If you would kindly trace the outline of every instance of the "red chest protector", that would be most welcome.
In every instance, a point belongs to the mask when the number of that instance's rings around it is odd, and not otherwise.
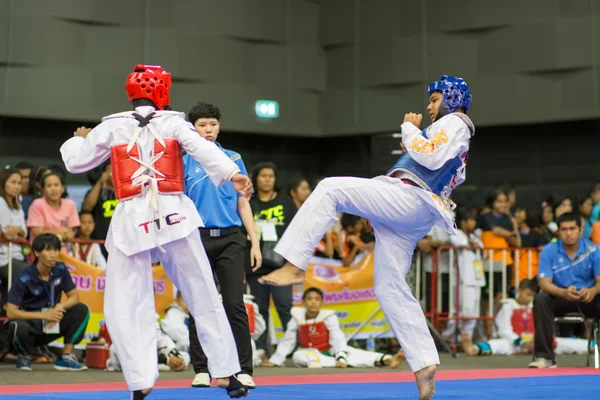
[[[521,308],[515,306],[511,318],[511,322],[514,332],[520,336],[524,333],[535,333],[533,307]],[[553,348],[556,348],[557,345],[556,340],[556,335],[553,335]]]
[[[248,317],[249,327],[250,333],[253,334],[255,333],[255,311],[253,305],[249,303],[244,303]]]
[[[153,145],[153,151],[152,156],[163,153],[161,157],[154,163],[153,167],[158,171],[164,175],[164,177],[156,174],[158,191],[163,194],[175,194],[184,192],[184,171],[183,160],[179,143],[173,139],[163,138],[165,146],[155,139]],[[134,185],[132,175],[142,166],[135,159],[140,160],[140,150],[138,144],[134,145],[128,153],[127,150],[128,144],[122,144],[113,147],[111,152],[112,174],[115,193],[118,200],[122,200],[132,198],[141,194],[143,189],[142,185]],[[146,118],[140,117],[140,126],[145,127],[152,118],[152,113]]]
[[[322,321],[311,324],[304,324],[299,326],[298,333],[298,342],[302,348],[313,348],[322,351],[328,350],[331,347],[329,341],[329,332],[324,322]]]
[[[521,308],[515,307],[512,314],[511,321],[512,326],[515,333],[521,336],[525,333],[534,333],[534,327],[533,310],[530,308]]]

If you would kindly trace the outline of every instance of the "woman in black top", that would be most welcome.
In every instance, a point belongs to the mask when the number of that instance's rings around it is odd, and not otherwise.
[[[272,295],[284,332],[291,317],[292,297],[292,286],[280,287],[261,285],[257,279],[282,266],[286,262],[283,258],[273,251],[275,245],[293,218],[297,209],[291,198],[284,192],[279,190],[277,183],[278,170],[274,163],[270,162],[259,163],[252,171],[252,180],[255,193],[250,202],[255,221],[261,230],[260,241],[263,258],[262,267],[254,272],[247,262],[246,279],[250,287],[254,300],[259,307],[259,311],[268,325],[269,321],[269,302]],[[266,330],[256,343],[257,350],[267,352],[267,340],[268,334]],[[263,241],[271,235],[261,222],[269,225],[274,224],[277,237],[276,241]]]

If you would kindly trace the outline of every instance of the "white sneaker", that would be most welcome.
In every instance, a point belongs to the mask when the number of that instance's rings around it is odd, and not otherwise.
[[[557,368],[557,364],[551,360],[546,359],[542,358],[536,358],[535,361],[531,362],[528,366],[530,368]]]
[[[194,379],[192,383],[192,387],[210,387],[211,382],[211,378],[209,374],[207,373],[200,373],[196,374]]]
[[[237,377],[239,381],[250,389],[254,389],[256,388],[256,384],[254,382],[252,378],[249,374],[238,374]]]

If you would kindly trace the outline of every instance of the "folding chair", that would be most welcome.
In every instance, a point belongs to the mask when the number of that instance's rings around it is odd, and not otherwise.
[[[599,348],[600,334],[600,318],[589,318],[582,314],[578,313],[569,313],[562,317],[556,317],[554,320],[555,324],[561,323],[564,324],[583,324],[588,332],[588,350],[586,359],[586,366],[590,368],[592,357],[594,360],[594,369],[600,369],[600,352]],[[589,353],[589,349],[593,347],[593,353]]]

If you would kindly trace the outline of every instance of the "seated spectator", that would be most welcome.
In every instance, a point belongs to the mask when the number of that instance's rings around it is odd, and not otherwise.
[[[97,240],[106,240],[107,234],[111,219],[118,202],[115,195],[112,178],[112,170],[110,162],[106,163],[88,173],[88,179],[93,187],[86,193],[81,207],[82,211],[91,212],[94,219],[95,227],[90,239]],[[105,259],[108,254],[104,245],[100,245]]]
[[[596,221],[593,225],[592,227],[591,240],[594,243],[598,245],[600,245],[600,221]]]
[[[172,339],[176,345],[177,350],[188,353],[190,347],[189,332],[189,311],[180,291],[178,291],[176,295],[175,302],[168,307],[164,316],[160,322],[161,330]]]
[[[73,353],[74,346],[82,340],[86,329],[90,314],[87,306],[79,301],[79,295],[68,269],[63,263],[57,262],[61,243],[55,234],[40,234],[34,241],[32,246],[36,262],[21,271],[14,281],[8,296],[7,310],[9,337],[13,339],[12,345],[18,356],[16,367],[19,370],[31,370],[30,355],[36,352],[35,347],[45,345],[59,338],[64,338],[65,347],[61,358],[55,361],[54,369],[64,371],[77,371],[88,369],[79,362]],[[66,293],[66,299],[61,303],[62,293]]]
[[[350,266],[358,254],[367,251],[373,251],[375,243],[373,242],[366,244],[361,240],[361,233],[363,232],[366,221],[364,218],[349,214],[342,214],[341,221],[342,229],[339,238],[341,255],[340,256],[344,266]]]
[[[554,220],[554,214],[552,205],[548,201],[542,202],[541,219],[542,221],[541,232],[547,240],[549,242],[555,238],[555,234],[558,228]]]
[[[249,321],[249,326],[251,337],[251,342],[253,362],[253,367],[259,366],[263,360],[258,353],[256,346],[256,342],[266,330],[266,323],[259,311],[259,307],[253,300],[254,296],[245,293],[244,297],[244,301]]]
[[[23,211],[18,200],[21,189],[22,178],[18,170],[14,169],[6,169],[0,172],[0,233],[1,237],[8,240],[25,239],[26,235],[26,226]],[[0,242],[0,314],[3,314],[8,285],[9,244]],[[17,276],[21,270],[27,266],[21,245],[13,243],[11,256],[12,260],[12,277]]]
[[[591,196],[584,196],[577,199],[578,209],[579,214],[582,220],[582,237],[589,240],[591,238],[592,222],[592,217],[591,219],[593,203]]]
[[[525,279],[520,282],[514,299],[510,298],[503,300],[503,306],[496,316],[495,321],[498,331],[498,338],[474,345],[469,335],[463,335],[460,340],[464,351],[468,356],[484,355],[502,355],[529,354],[533,351],[534,333],[533,299],[538,289],[535,280]],[[573,353],[584,354],[589,352],[587,339],[563,338],[556,337],[553,346],[556,354],[569,354]]]
[[[530,279],[537,276],[539,261],[539,248],[547,244],[550,241],[542,234],[542,223],[541,216],[535,211],[529,210],[525,212],[525,219],[519,224],[519,232],[521,239],[521,249],[519,253],[518,282],[520,282],[524,279]]]
[[[29,187],[30,177],[32,173],[34,166],[30,163],[26,161],[22,161],[15,165],[15,169],[18,171],[22,178],[21,183],[21,189],[19,198],[19,202],[22,202],[22,199],[27,195]]]
[[[541,252],[538,277],[539,284],[542,291],[536,295],[534,302],[535,341],[534,350],[535,360],[528,366],[532,368],[550,368],[556,366],[554,351],[552,347],[552,337],[554,330],[554,318],[570,312],[575,312],[579,311],[590,317],[600,317],[600,251],[598,246],[587,240],[580,237],[581,227],[581,219],[577,214],[567,213],[560,216],[557,221],[559,229],[559,240],[546,245]]]
[[[592,189],[590,193],[590,197],[592,198],[593,205],[591,215],[590,217],[592,224],[600,220],[600,184],[596,184]]]
[[[106,260],[101,250],[100,244],[96,243],[74,243],[71,247],[70,255],[89,264],[105,270],[106,268]],[[84,241],[91,241],[91,235],[95,228],[94,218],[91,212],[83,211],[79,213],[80,225],[78,232],[77,239]]]
[[[51,172],[44,175],[41,181],[43,197],[33,201],[29,211],[29,217],[26,224],[30,228],[32,237],[35,237],[43,233],[53,233],[62,241],[67,241],[74,238],[74,228],[80,226],[80,222],[75,203],[69,199],[64,199],[65,187],[63,176],[55,172]]]
[[[340,254],[342,254],[341,245],[339,239],[339,232],[335,226],[328,230],[317,246],[315,250],[314,256],[319,257],[335,259],[341,259]]]
[[[261,365],[267,367],[282,366],[287,355],[293,352],[297,344],[299,348],[293,354],[293,360],[298,367],[311,367],[318,366],[328,368],[335,367],[339,368],[354,367],[364,368],[382,366],[397,367],[406,359],[401,351],[394,356],[352,348],[347,345],[345,336],[342,331],[335,310],[322,310],[323,294],[321,290],[313,287],[305,290],[303,294],[303,301],[304,307],[293,307],[292,312],[293,319],[289,322],[283,339],[279,344],[275,353],[270,357],[269,361]]]
[[[490,257],[487,249],[494,249],[493,260],[494,297],[496,306],[499,306],[499,302],[502,297],[502,271],[505,259],[507,270],[507,282],[510,286],[513,261],[511,247],[521,247],[521,242],[517,222],[510,214],[508,207],[507,197],[505,193],[501,191],[495,191],[487,197],[486,202],[492,209],[491,212],[481,215],[477,220],[477,227],[481,229],[481,239],[486,250],[486,259]]]
[[[298,210],[309,196],[312,191],[310,186],[307,180],[303,179],[296,179],[290,182],[289,189],[289,194]]]
[[[49,172],[48,168],[44,166],[39,166],[31,173],[27,193],[22,200],[22,205],[26,221],[27,221],[28,217],[28,211],[31,205],[35,199],[41,197],[41,180],[45,174]]]

